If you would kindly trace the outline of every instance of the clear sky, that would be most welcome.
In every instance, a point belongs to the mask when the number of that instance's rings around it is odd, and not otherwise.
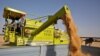
[[[78,31],[80,36],[93,36],[100,37],[100,0],[0,0],[0,33],[2,33],[2,30],[1,30],[4,23],[4,18],[2,17],[3,13],[3,11],[4,7],[8,6],[19,10],[25,11],[27,13],[27,17],[32,18],[42,16],[48,15],[52,15],[56,12],[64,5],[68,5],[70,7],[72,14],[74,20],[76,25],[77,25]],[[59,28],[60,26],[63,30],[63,26],[60,25]]]

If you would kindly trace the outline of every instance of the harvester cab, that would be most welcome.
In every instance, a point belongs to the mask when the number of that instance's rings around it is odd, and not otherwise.
[[[15,44],[13,43],[17,42],[15,37],[18,37],[15,35],[21,35],[19,36],[23,37],[23,32],[24,34],[23,30],[25,25],[25,18],[24,18],[26,14],[27,13],[17,10],[13,9],[9,7],[5,7],[4,10],[3,16],[5,19],[5,26],[4,24],[5,28],[3,30],[5,34],[4,37],[5,42],[10,42],[11,44]]]

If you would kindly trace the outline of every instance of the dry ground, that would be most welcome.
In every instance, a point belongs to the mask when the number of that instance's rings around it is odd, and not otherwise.
[[[99,47],[100,49],[100,42],[93,42],[91,46],[92,47]],[[83,40],[82,45],[85,45],[85,41],[84,42]]]
[[[2,46],[4,42],[3,40],[3,36],[0,36],[0,46]]]

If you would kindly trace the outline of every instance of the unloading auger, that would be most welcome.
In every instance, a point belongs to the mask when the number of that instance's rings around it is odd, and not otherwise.
[[[68,35],[69,35],[70,41],[70,45],[69,43],[70,47],[70,55],[73,56],[83,56],[83,55],[81,51],[81,40],[77,33],[76,25],[74,24],[71,14],[71,12],[68,6],[64,5],[66,6],[64,6],[57,12],[53,15],[49,17],[47,21],[36,30],[31,34],[35,36],[37,34],[42,31],[50,25],[55,23],[58,19],[62,19],[66,27]],[[32,39],[31,37],[30,39]]]

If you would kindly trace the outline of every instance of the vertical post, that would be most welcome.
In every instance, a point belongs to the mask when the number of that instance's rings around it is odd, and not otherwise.
[[[21,18],[21,36],[23,40],[23,45],[25,45],[24,33],[25,25],[25,20],[24,16],[25,16],[24,14]]]

